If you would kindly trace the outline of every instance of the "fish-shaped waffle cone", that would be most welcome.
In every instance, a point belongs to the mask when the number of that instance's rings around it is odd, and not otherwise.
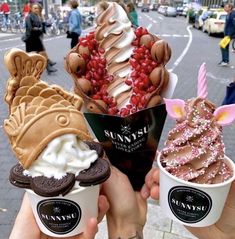
[[[7,85],[7,91],[5,96],[5,100],[9,105],[9,118],[4,121],[4,128],[9,138],[13,149],[20,162],[25,169],[29,168],[32,163],[39,155],[51,140],[63,134],[76,134],[81,140],[91,140],[83,115],[80,111],[83,101],[79,96],[67,92],[60,87],[55,85],[50,86],[39,79],[46,65],[46,60],[43,56],[36,54],[27,54],[23,51],[18,49],[12,49],[4,57],[5,63],[11,75]]]

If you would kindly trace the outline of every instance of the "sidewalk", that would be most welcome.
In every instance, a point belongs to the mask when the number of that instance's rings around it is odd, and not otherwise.
[[[150,200],[148,202],[148,207],[147,222],[144,229],[144,239],[197,239],[181,225],[173,221],[166,217],[164,213],[159,206],[156,201]],[[105,219],[100,223],[99,227],[99,231],[96,237],[96,239],[103,239],[108,238],[108,236],[106,228],[106,223]]]

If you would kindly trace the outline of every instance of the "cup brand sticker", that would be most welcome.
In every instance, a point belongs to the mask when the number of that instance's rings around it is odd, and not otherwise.
[[[56,234],[66,234],[74,230],[80,221],[81,217],[81,210],[78,204],[72,201],[64,199],[45,199],[47,200],[40,201],[37,206],[37,212],[40,219],[44,226],[50,231]]]
[[[184,186],[176,186],[178,187],[174,187],[169,191],[168,196],[168,201],[170,208],[172,212],[177,218],[183,222],[188,223],[196,223],[202,220],[207,216],[211,209],[212,203],[212,201],[209,195],[202,191],[198,189],[193,188]]]

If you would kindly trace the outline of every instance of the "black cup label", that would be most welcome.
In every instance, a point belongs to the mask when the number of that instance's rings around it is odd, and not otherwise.
[[[111,163],[121,171],[127,175],[135,191],[136,190],[140,190],[145,181],[145,177],[148,172],[151,169],[162,131],[167,113],[166,111],[165,104],[162,104],[154,107],[142,110],[130,115],[123,117],[90,113],[84,113],[85,117],[100,143],[101,143]]]
[[[74,230],[80,221],[81,217],[81,210],[78,204],[72,201],[64,199],[47,199],[49,200],[44,200],[39,202],[37,206],[37,209],[38,215],[41,221],[46,228],[53,233],[63,235],[61,234],[66,234]]]
[[[170,208],[172,212],[177,218],[183,222],[188,223],[196,223],[202,220],[207,216],[211,209],[212,203],[212,201],[209,195],[202,191],[198,189],[193,188],[184,186],[176,186],[178,187],[174,187],[169,191],[168,196],[168,201]]]

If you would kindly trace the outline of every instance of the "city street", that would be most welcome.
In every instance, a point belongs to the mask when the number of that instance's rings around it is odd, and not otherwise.
[[[149,29],[149,31],[157,35],[168,42],[172,50],[172,56],[170,61],[166,66],[168,70],[178,75],[178,83],[173,98],[186,99],[196,96],[197,90],[197,76],[200,65],[205,61],[207,68],[208,90],[208,98],[217,105],[220,105],[225,94],[226,87],[235,77],[235,53],[230,52],[230,67],[220,67],[216,65],[221,59],[221,55],[218,43],[221,38],[216,36],[210,37],[205,33],[193,28],[186,22],[186,18],[182,17],[165,17],[155,11],[151,11],[147,13],[142,13],[138,10],[140,25]],[[5,53],[10,49],[14,47],[24,49],[24,44],[21,40],[21,35],[4,34],[0,32],[0,119],[0,185],[0,239],[4,239],[8,238],[21,202],[23,190],[16,188],[9,183],[8,179],[10,168],[17,162],[8,143],[8,139],[5,134],[2,127],[3,121],[8,116],[8,111],[7,106],[4,101],[4,97],[6,84],[9,74],[4,64],[3,58]],[[160,211],[156,203],[150,200],[148,221],[145,230],[145,239],[178,239],[195,238],[185,231],[182,226],[172,222]],[[54,66],[59,70],[55,73],[48,76],[46,72],[42,74],[42,79],[52,84],[57,84],[68,90],[73,90],[73,83],[70,77],[64,69],[64,58],[69,50],[70,40],[63,35],[55,37],[43,39],[50,58],[58,63]],[[226,147],[226,154],[234,160],[235,124],[224,127],[224,140]],[[167,118],[159,147],[161,149],[168,132],[174,123],[172,119]],[[97,236],[97,239],[102,239],[107,238],[107,235],[104,223],[102,223],[100,232]],[[84,34],[92,29],[87,29]]]

